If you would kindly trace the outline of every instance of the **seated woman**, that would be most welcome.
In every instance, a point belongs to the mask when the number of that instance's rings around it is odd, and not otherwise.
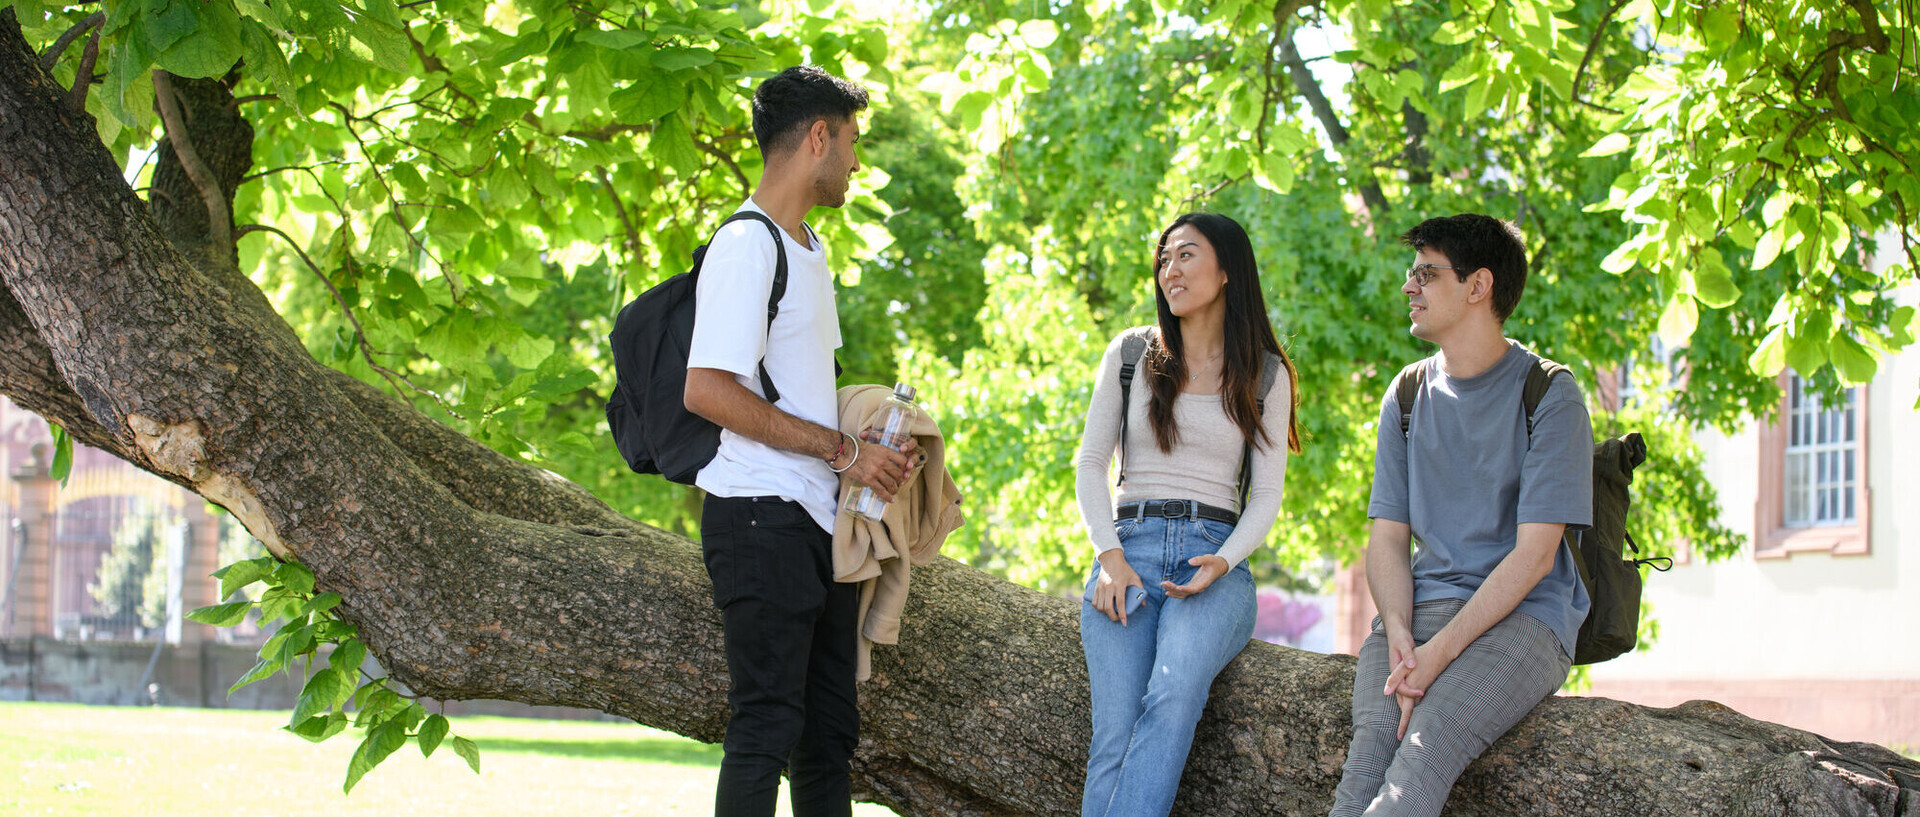
[[[1132,328],[1111,343],[1100,365],[1077,459],[1077,499],[1098,558],[1081,611],[1081,636],[1091,684],[1093,733],[1082,805],[1082,815],[1168,815],[1213,678],[1248,643],[1257,616],[1253,580],[1244,560],[1266,537],[1279,511],[1288,452],[1300,450],[1292,411],[1298,402],[1295,373],[1268,320],[1250,240],[1239,223],[1217,214],[1185,214],[1160,236],[1156,268],[1157,327]],[[1106,481],[1116,448],[1120,451],[1119,496],[1110,496]]]

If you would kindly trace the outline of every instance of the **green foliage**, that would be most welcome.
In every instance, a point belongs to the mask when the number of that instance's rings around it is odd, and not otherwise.
[[[314,574],[301,564],[264,556],[230,563],[213,574],[220,582],[222,598],[230,598],[258,583],[263,589],[253,601],[243,597],[188,612],[188,619],[211,626],[232,627],[247,619],[257,609],[261,626],[281,625],[258,651],[259,661],[228,692],[282,672],[302,671],[305,681],[285,730],[313,742],[324,741],[351,728],[365,732],[350,761],[342,790],[349,793],[361,778],[411,739],[417,739],[422,753],[428,756],[449,736],[450,724],[443,715],[427,713],[425,707],[387,678],[370,676],[363,668],[369,653],[356,628],[335,612],[343,599],[335,592],[316,592]],[[478,773],[478,746],[463,738],[453,737],[454,750]],[[324,651],[326,666],[315,669]]]
[[[73,439],[59,424],[49,422],[53,443],[53,454],[49,469],[49,475],[52,479],[59,480],[64,487],[71,474],[73,457]]]

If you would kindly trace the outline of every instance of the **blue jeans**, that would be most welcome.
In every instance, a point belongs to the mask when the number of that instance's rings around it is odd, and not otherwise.
[[[1081,636],[1090,678],[1093,732],[1082,804],[1082,817],[1169,814],[1213,678],[1246,646],[1253,632],[1257,610],[1253,581],[1244,561],[1196,596],[1169,598],[1159,585],[1163,579],[1184,585],[1198,570],[1186,562],[1196,556],[1216,553],[1234,526],[1214,520],[1146,518],[1125,518],[1115,522],[1127,562],[1140,577],[1148,595],[1124,626],[1082,601]],[[1099,579],[1100,568],[1096,565],[1088,586]]]

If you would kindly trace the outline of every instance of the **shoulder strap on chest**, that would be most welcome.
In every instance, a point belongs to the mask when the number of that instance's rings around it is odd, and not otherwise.
[[[780,302],[784,296],[788,282],[788,262],[781,230],[771,218],[762,213],[751,211],[739,211],[730,216],[722,223],[721,228],[736,221],[751,220],[760,222],[769,230],[776,247],[776,264],[767,304],[768,332],[770,336],[773,321],[778,315]],[[767,402],[772,403],[779,401],[779,392],[766,369],[764,355],[759,364],[759,372]],[[836,377],[839,372],[836,358]]]
[[[1121,423],[1119,445],[1120,466],[1116,486],[1123,484],[1126,476],[1126,444],[1131,385],[1138,367],[1148,349],[1153,331],[1150,326],[1127,330],[1122,339],[1120,377],[1121,399],[1120,403]]]

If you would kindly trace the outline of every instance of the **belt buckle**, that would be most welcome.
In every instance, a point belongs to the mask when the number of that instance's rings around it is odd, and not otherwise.
[[[1168,500],[1161,503],[1161,512],[1164,518],[1174,519],[1187,516],[1189,512],[1188,502],[1184,500]]]

